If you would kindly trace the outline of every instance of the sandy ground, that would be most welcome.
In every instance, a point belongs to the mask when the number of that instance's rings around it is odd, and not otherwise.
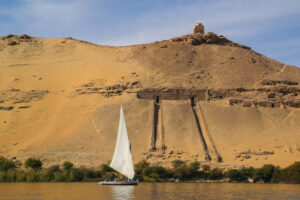
[[[223,159],[223,163],[217,163],[215,153],[209,141],[208,150],[213,160],[205,163],[204,153],[190,103],[186,100],[162,100],[162,108],[163,120],[166,150],[161,151],[161,129],[157,142],[158,150],[150,153],[153,118],[153,100],[136,99],[136,94],[126,92],[108,97],[100,93],[80,93],[78,89],[88,90],[91,85],[95,88],[138,82],[140,84],[133,91],[149,87],[158,88],[171,88],[218,89],[244,87],[249,88],[258,88],[263,79],[287,80],[300,82],[300,69],[277,62],[247,49],[223,45],[205,44],[198,46],[193,46],[184,42],[179,43],[166,41],[126,47],[99,46],[71,39],[48,39],[32,38],[27,41],[19,41],[18,45],[8,46],[7,41],[18,40],[18,36],[7,39],[0,38],[0,108],[14,107],[10,110],[0,110],[0,155],[10,158],[15,157],[22,161],[29,157],[37,157],[42,159],[46,166],[69,160],[77,166],[98,167],[101,163],[110,161],[113,154],[119,117],[119,104],[123,103],[135,162],[145,159],[153,163],[169,164],[174,158],[189,161],[197,160],[207,164],[226,167],[236,167],[244,165],[259,166],[270,163],[284,167],[300,159],[300,108],[248,108],[228,105],[227,100],[200,102],[201,110],[209,134],[217,150]],[[165,44],[168,48],[160,48]]]

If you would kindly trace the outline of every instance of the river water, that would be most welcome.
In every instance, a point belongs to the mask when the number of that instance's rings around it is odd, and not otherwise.
[[[150,199],[157,200],[193,200],[200,199],[211,200],[220,199],[224,200],[231,199],[237,200],[244,199],[251,199],[255,200],[262,199],[267,200],[300,199],[300,185],[276,184],[250,184],[228,183],[141,183],[137,186],[101,186],[96,183],[0,183],[0,200],[127,200],[131,199],[142,200],[146,200]]]

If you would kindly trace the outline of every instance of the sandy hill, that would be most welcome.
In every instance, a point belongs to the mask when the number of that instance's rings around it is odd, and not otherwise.
[[[78,166],[94,167],[111,159],[113,154],[118,125],[120,102],[124,105],[125,112],[134,161],[145,159],[152,163],[169,164],[171,160],[179,159],[189,161],[197,160],[205,163],[227,167],[237,167],[243,165],[260,166],[265,163],[287,166],[300,158],[300,68],[286,65],[266,57],[245,46],[229,41],[224,37],[209,33],[196,32],[192,34],[154,43],[123,47],[100,46],[70,38],[44,39],[25,35],[17,36],[12,35],[0,37],[0,155],[10,158],[14,157],[22,161],[29,157],[37,157],[42,159],[46,165],[61,163],[66,160],[73,162]]]

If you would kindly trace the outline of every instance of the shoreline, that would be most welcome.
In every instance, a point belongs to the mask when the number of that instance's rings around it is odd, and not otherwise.
[[[174,160],[172,163],[172,167],[165,167],[158,165],[152,165],[144,160],[135,164],[134,168],[135,174],[134,179],[138,179],[141,182],[149,182],[200,183],[257,183],[261,184],[268,183],[291,184],[300,184],[300,162],[296,162],[288,167],[284,168],[270,164],[263,165],[261,168],[248,167],[244,167],[237,169],[232,169],[212,168],[208,165],[204,165],[196,161],[189,163],[187,163],[181,160]],[[42,167],[43,163],[40,159],[32,158],[28,158],[24,164],[16,162],[0,157],[0,182],[98,182],[105,179],[107,180],[116,181],[125,179],[125,177],[111,168],[108,164],[102,164],[98,169],[92,169],[81,167],[77,168],[73,166],[73,163],[66,161],[60,165],[55,165],[45,168]]]

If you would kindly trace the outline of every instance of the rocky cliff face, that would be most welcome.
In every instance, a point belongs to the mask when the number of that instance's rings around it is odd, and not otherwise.
[[[70,38],[54,39],[43,39],[25,35],[17,36],[11,35],[0,38],[0,155],[23,160],[29,157],[40,157],[47,165],[59,163],[68,160],[79,166],[96,166],[111,159],[113,153],[117,131],[120,102],[124,105],[126,119],[132,146],[133,157],[136,162],[145,159],[150,162],[168,165],[174,158],[189,161],[197,160],[210,165],[224,167],[236,167],[244,165],[258,166],[269,163],[286,166],[300,158],[300,128],[299,124],[300,114],[300,71],[297,67],[285,65],[262,55],[243,45],[235,43],[213,33],[204,33],[204,26],[198,23],[194,29],[194,34],[187,35],[153,43],[124,47],[99,46]]]

